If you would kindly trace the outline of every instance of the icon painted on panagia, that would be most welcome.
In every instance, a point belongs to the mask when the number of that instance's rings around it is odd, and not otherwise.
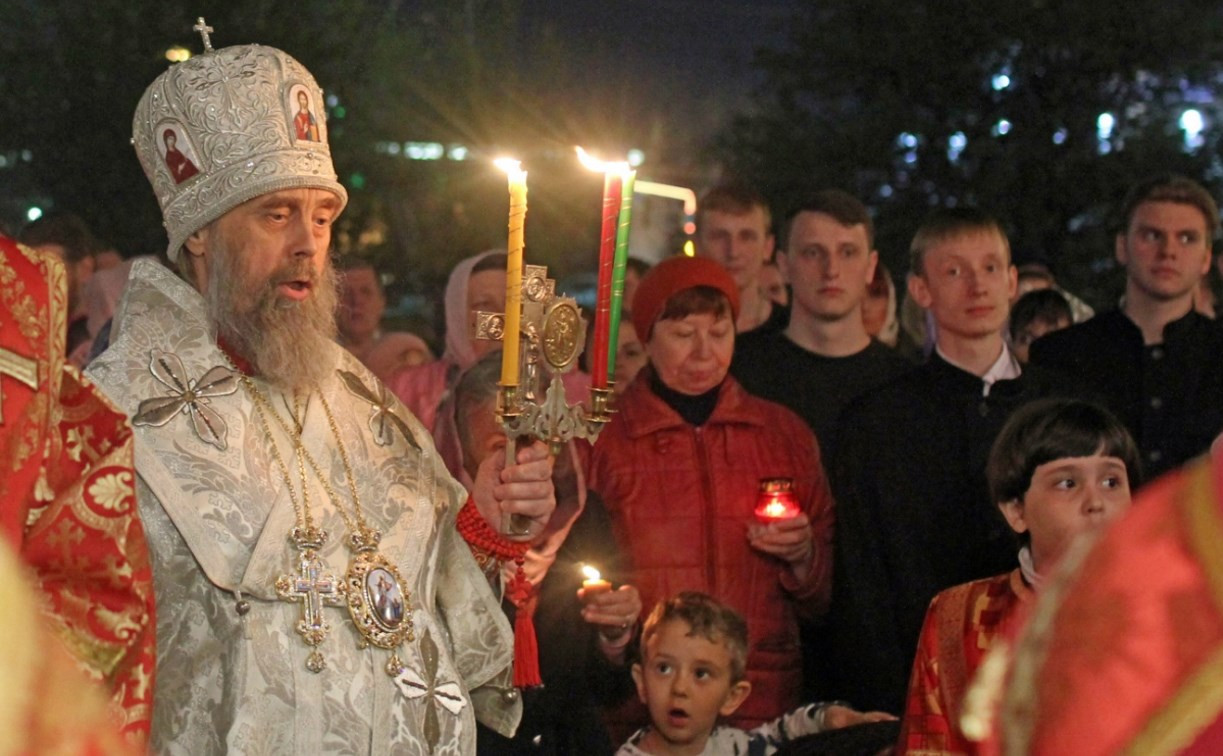
[[[176,124],[164,124],[158,130],[161,136],[160,152],[170,173],[177,185],[200,173],[188,142],[181,137],[181,128]]]
[[[366,586],[375,617],[379,624],[390,630],[394,630],[402,624],[405,614],[404,600],[402,591],[394,575],[384,568],[374,568],[366,576]]]
[[[295,138],[300,141],[322,142],[320,123],[315,114],[316,109],[310,92],[306,86],[299,84],[292,87],[289,92],[290,104],[290,109],[293,114],[293,129]]]

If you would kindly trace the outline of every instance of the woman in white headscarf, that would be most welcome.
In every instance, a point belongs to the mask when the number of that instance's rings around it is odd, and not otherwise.
[[[472,338],[473,313],[479,311],[501,313],[505,308],[506,251],[502,249],[491,249],[465,259],[456,265],[450,276],[445,293],[445,348],[441,359],[425,365],[407,368],[391,376],[386,385],[415,415],[432,434],[438,451],[451,473],[465,483],[461,447],[454,421],[452,392],[460,376],[486,353],[501,347],[498,341],[477,341]]]

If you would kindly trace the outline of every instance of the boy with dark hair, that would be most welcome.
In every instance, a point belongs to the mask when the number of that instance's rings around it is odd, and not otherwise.
[[[827,657],[834,660],[829,691],[867,707],[900,712],[925,609],[936,593],[951,586],[1003,572],[1015,567],[1015,556],[1005,525],[981,502],[989,500],[983,471],[991,443],[1010,414],[1025,403],[1053,392],[1054,380],[1038,371],[1023,371],[1002,338],[1017,280],[1005,234],[997,220],[976,209],[958,208],[938,211],[919,228],[911,247],[910,295],[931,313],[937,325],[937,344],[928,362],[857,400],[843,413],[831,481],[838,506],[834,545],[834,583]]]
[[[1126,292],[1119,308],[1038,341],[1032,348],[1032,363],[1057,369],[1102,398],[1123,421],[1139,445],[1147,471],[1154,476],[1179,465],[1206,450],[1223,426],[1223,326],[1193,310],[1194,292],[1211,267],[1213,239],[1220,223],[1217,205],[1205,188],[1184,176],[1167,175],[1151,178],[1133,187],[1122,206],[1122,224],[1115,237],[1115,258],[1126,270]]]
[[[1059,291],[1050,288],[1029,291],[1018,298],[1012,308],[1008,329],[1011,340],[1011,347],[1017,359],[1025,365],[1029,359],[1029,350],[1032,343],[1046,334],[1069,327],[1073,321],[1073,314],[1069,303]]]
[[[1139,484],[1139,460],[1136,446],[1123,425],[1106,410],[1084,401],[1057,399],[1034,402],[1016,412],[1001,431],[991,451],[987,471],[992,498],[1018,538],[1020,566],[1007,573],[959,585],[939,593],[929,605],[912,671],[900,746],[904,753],[973,753],[971,740],[984,733],[962,725],[965,709],[974,717],[990,716],[964,700],[970,682],[998,640],[1014,636],[1020,616],[1039,594],[1044,580],[1077,537],[1108,524],[1129,506],[1132,488]]]
[[[638,731],[617,751],[618,756],[661,756],[665,754],[773,754],[780,745],[802,736],[859,723],[891,718],[881,713],[862,714],[837,703],[806,705],[751,731],[717,725],[718,716],[730,716],[749,695],[752,687],[746,678],[748,639],[747,624],[739,614],[706,594],[689,590],[656,605],[643,626],[641,662],[633,665],[632,671],[640,699],[648,707],[652,724]]]

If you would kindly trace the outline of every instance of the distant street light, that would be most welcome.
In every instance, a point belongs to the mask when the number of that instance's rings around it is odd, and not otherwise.
[[[1108,139],[1111,135],[1116,123],[1115,117],[1110,112],[1105,112],[1100,114],[1097,120],[1097,125],[1098,137],[1101,139]]]
[[[1185,131],[1184,138],[1186,150],[1192,151],[1201,146],[1204,140],[1201,135],[1204,128],[1204,120],[1201,111],[1191,108],[1184,111],[1179,120],[1179,125]]]
[[[175,46],[168,48],[165,52],[165,57],[168,61],[177,63],[188,60],[191,56],[190,51],[184,47],[180,46]]]

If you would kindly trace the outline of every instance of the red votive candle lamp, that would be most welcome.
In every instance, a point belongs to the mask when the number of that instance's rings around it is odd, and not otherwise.
[[[793,480],[789,478],[771,478],[761,480],[754,514],[759,523],[768,524],[794,518],[800,514],[800,510],[793,488]]]

